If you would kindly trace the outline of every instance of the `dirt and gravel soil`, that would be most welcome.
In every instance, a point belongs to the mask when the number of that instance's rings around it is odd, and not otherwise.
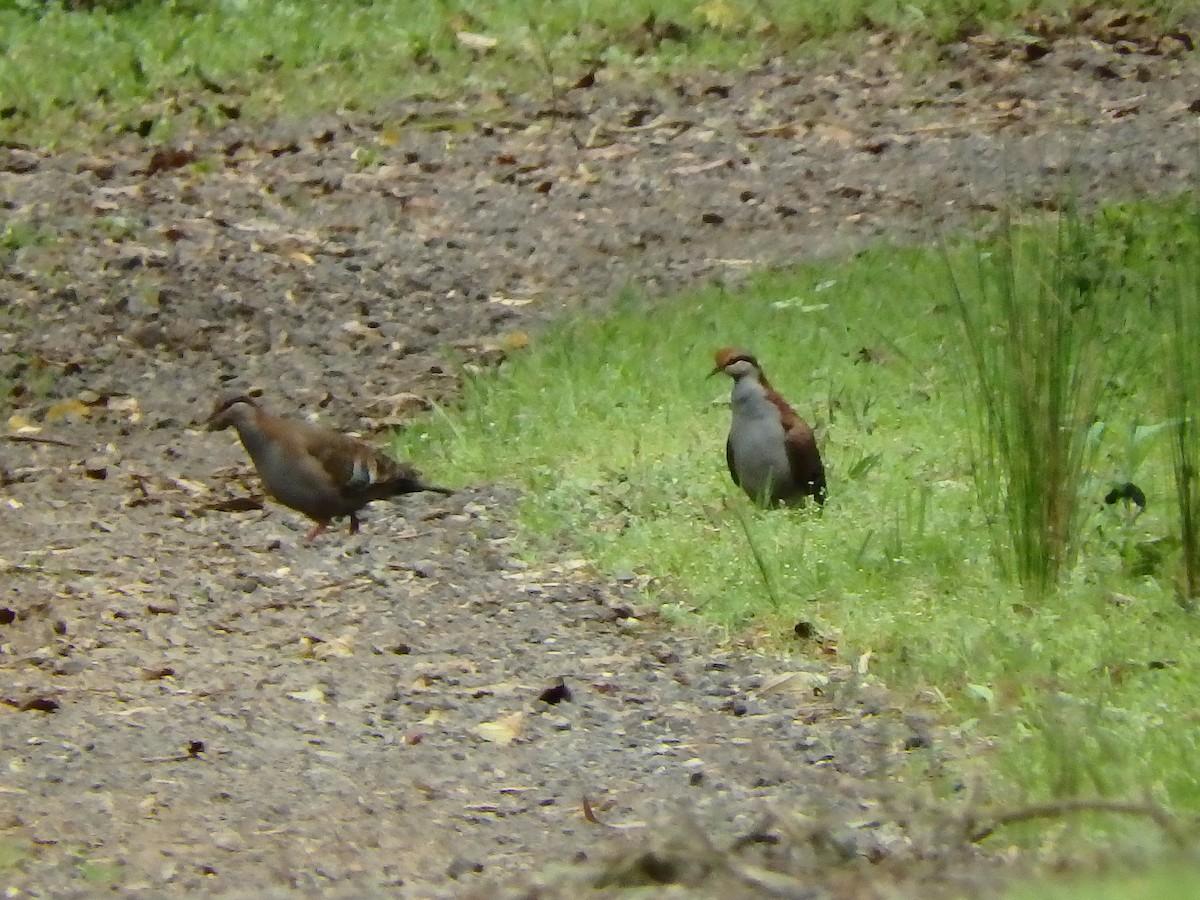
[[[972,747],[920,708],[801,641],[791,657],[770,656],[662,621],[638,594],[638,581],[599,576],[566,545],[533,566],[517,560],[513,484],[469,485],[450,499],[422,495],[374,506],[360,535],[334,530],[307,547],[300,516],[263,500],[239,445],[196,426],[219,394],[259,388],[273,407],[373,436],[457,392],[458,364],[493,365],[555,314],[595,314],[625,285],[651,295],[856,247],[881,234],[910,240],[984,221],[1000,206],[1051,206],[1066,186],[1090,198],[1178,192],[1196,175],[1200,71],[1187,31],[1166,35],[1142,19],[1100,13],[1068,30],[1034,26],[1019,44],[965,40],[920,74],[902,71],[884,40],[851,59],[641,82],[597,75],[553,96],[407,104],[384,116],[222,131],[157,149],[131,141],[84,156],[0,149],[0,182],[6,218],[0,355],[10,437],[0,443],[0,881],[12,896],[83,896],[105,891],[241,895],[566,896],[592,885],[656,884],[675,895],[821,897],[988,892],[1011,859],[991,845],[972,846],[951,814],[974,801],[931,803],[929,786],[953,771],[970,783]],[[437,480],[438,458],[417,463]]]

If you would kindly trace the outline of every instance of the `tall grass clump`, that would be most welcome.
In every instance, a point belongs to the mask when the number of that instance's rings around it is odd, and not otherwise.
[[[1019,228],[1005,221],[995,240],[975,251],[972,268],[951,262],[949,282],[965,340],[967,373],[964,383],[974,420],[968,434],[976,490],[992,535],[994,552],[1004,574],[1015,577],[1030,596],[1041,597],[1056,586],[1076,555],[1081,537],[1081,488],[1096,454],[1096,429],[1112,351],[1106,339],[1120,290],[1110,270],[1110,249],[1093,222],[1068,209],[1050,228]]]
[[[1173,475],[1181,552],[1181,581],[1179,588],[1181,602],[1190,610],[1200,593],[1200,343],[1200,262],[1196,255],[1200,250],[1200,208],[1193,208],[1181,238],[1178,257],[1169,286],[1162,294],[1172,328],[1166,336],[1164,352],[1166,411],[1172,438]]]

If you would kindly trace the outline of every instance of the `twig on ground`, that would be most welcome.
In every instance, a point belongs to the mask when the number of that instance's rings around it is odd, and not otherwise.
[[[965,821],[967,837],[973,843],[979,843],[993,834],[1003,826],[1036,819],[1055,818],[1077,812],[1101,812],[1144,817],[1152,820],[1177,843],[1183,844],[1185,840],[1180,821],[1157,803],[1150,801],[1141,802],[1100,798],[1067,798],[1061,800],[1038,803],[990,813],[985,816],[970,817]]]
[[[2,437],[11,442],[41,444],[71,448],[75,448],[79,445],[56,438],[40,437],[29,435],[5,435]]]

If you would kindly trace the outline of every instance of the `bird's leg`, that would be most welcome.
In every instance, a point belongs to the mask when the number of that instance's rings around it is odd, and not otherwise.
[[[304,544],[311,544],[315,538],[324,532],[328,526],[329,522],[327,521],[319,521],[307,535],[304,539]]]
[[[354,534],[358,533],[360,525],[360,521],[356,513],[351,513],[349,517],[350,519],[349,529],[348,534]]]

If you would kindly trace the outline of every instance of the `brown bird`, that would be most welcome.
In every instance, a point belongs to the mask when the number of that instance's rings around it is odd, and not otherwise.
[[[324,531],[335,517],[350,516],[349,534],[359,530],[358,511],[369,502],[402,494],[427,491],[450,495],[452,490],[426,484],[414,467],[387,457],[356,438],[306,422],[281,418],[268,412],[247,396],[235,396],[219,402],[205,425],[210,432],[233,427],[254,464],[267,493],[281,503],[304,514],[317,523],[304,539],[307,544]]]
[[[726,446],[726,460],[732,479],[752,500],[763,505],[802,505],[809,495],[823,506],[827,495],[826,474],[812,429],[772,386],[755,357],[741,348],[722,348],[715,353],[716,364],[709,377],[723,371],[734,380],[731,397],[732,419]]]

